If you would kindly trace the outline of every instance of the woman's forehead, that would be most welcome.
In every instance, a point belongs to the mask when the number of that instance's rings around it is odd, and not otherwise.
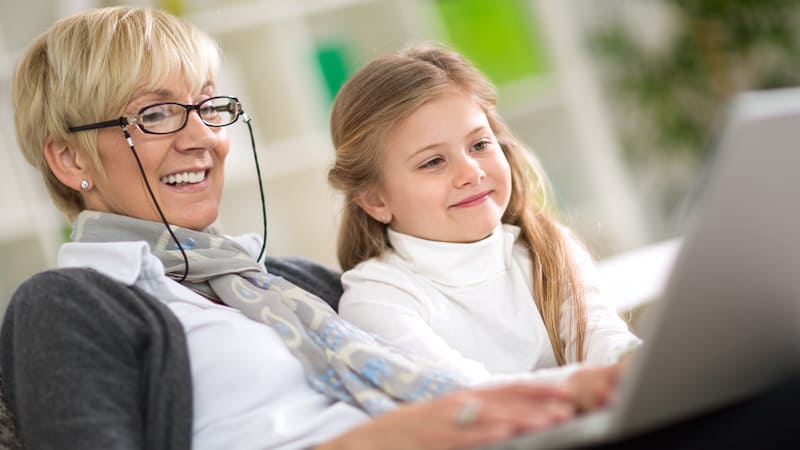
[[[190,80],[182,76],[166,76],[143,81],[140,85],[133,93],[127,105],[135,104],[144,101],[186,101],[187,98],[193,100],[197,97],[203,94],[213,95],[215,89],[213,80],[208,79],[202,80]]]
[[[179,78],[149,83],[143,86],[135,92],[134,97],[148,96],[162,98],[170,98],[184,96],[188,95],[193,96],[199,95],[203,93],[213,92],[214,88],[214,83],[209,80],[202,83],[191,83]]]

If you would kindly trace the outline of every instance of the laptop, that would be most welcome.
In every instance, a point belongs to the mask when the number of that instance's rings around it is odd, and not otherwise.
[[[612,441],[675,423],[763,392],[800,368],[800,203],[797,198],[800,191],[800,88],[741,93],[732,103],[689,225],[660,299],[648,309],[639,325],[644,344],[633,356],[607,409],[581,416],[555,427],[511,439],[489,448],[517,449],[564,448]]]

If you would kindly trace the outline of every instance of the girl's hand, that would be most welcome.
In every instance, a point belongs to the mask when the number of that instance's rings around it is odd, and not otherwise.
[[[316,449],[371,449],[393,450],[436,449],[453,449],[475,447],[499,441],[520,433],[538,430],[563,421],[575,414],[574,401],[569,390],[563,387],[522,384],[513,384],[488,388],[459,391],[431,401],[403,405],[352,430],[327,443],[320,445]]]
[[[583,368],[578,370],[569,377],[566,382],[567,388],[572,392],[578,409],[583,412],[590,411],[601,408],[606,405],[610,399],[619,378],[620,371],[623,365],[623,361],[615,364],[604,366]]]

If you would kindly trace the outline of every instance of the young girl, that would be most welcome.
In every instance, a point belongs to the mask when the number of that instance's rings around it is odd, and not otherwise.
[[[328,181],[346,196],[337,249],[345,292],[339,307],[340,316],[398,346],[410,349],[482,383],[492,375],[536,371],[526,377],[555,380],[565,378],[580,366],[560,367],[572,362],[611,364],[640,342],[616,313],[614,306],[599,295],[591,258],[565,226],[559,224],[547,208],[548,186],[545,176],[500,118],[492,85],[465,58],[448,50],[416,47],[371,61],[350,79],[335,98],[331,115],[331,133],[337,156]]]

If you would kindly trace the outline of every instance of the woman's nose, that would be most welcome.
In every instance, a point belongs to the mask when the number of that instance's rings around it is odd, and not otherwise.
[[[186,126],[178,132],[179,136],[177,143],[178,148],[188,150],[200,148],[209,148],[216,144],[218,129],[214,129],[204,123],[196,111],[190,111],[187,120]]]
[[[481,163],[471,156],[463,156],[458,162],[456,168],[457,172],[454,180],[457,187],[465,186],[478,183],[485,177],[485,173],[480,164]]]

